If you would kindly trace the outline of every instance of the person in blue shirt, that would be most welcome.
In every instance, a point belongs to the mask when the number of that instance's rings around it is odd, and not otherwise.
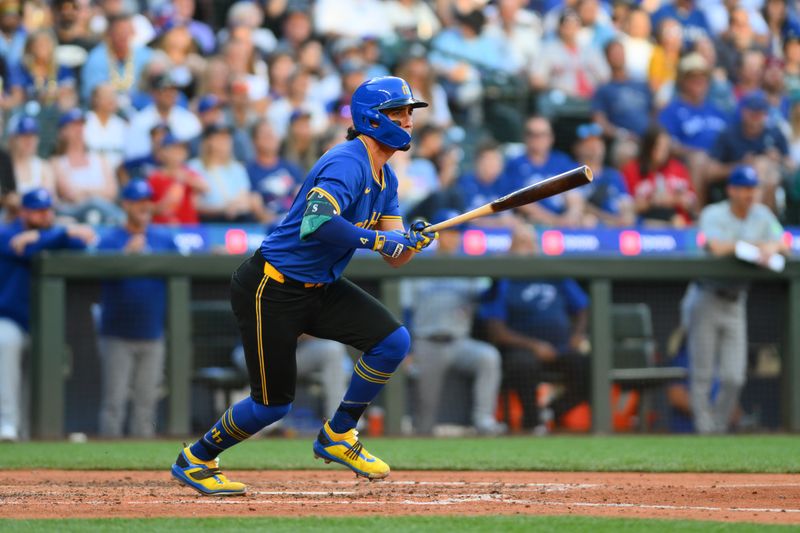
[[[702,38],[710,38],[713,34],[710,26],[704,12],[696,7],[694,0],[676,0],[673,2],[664,4],[652,14],[651,18],[653,27],[657,27],[665,19],[673,19],[678,21],[683,28],[684,49],[691,47],[693,43]]]
[[[533,279],[502,279],[497,281],[486,295],[478,311],[478,316],[490,341],[500,349],[503,361],[504,389],[516,390],[523,408],[522,428],[538,433],[543,431],[543,422],[540,418],[536,392],[543,372],[553,371],[563,373],[565,392],[549,405],[556,421],[571,409],[588,398],[589,386],[589,358],[581,353],[585,349],[588,297],[573,279],[551,280]],[[537,249],[534,232],[531,228],[517,227],[512,237],[511,254],[534,255]]]
[[[102,437],[123,437],[128,402],[131,402],[129,435],[138,438],[149,438],[155,435],[156,410],[163,373],[165,354],[164,330],[166,314],[166,287],[163,279],[133,278],[103,282],[101,295],[98,346],[100,355],[102,381],[99,420],[99,432]],[[146,180],[131,180],[121,191],[122,206],[126,214],[126,221],[124,225],[110,229],[100,240],[97,250],[112,251],[128,255],[177,251],[172,235],[160,227],[150,225],[154,207],[152,202],[153,192]]]
[[[45,188],[33,188],[22,196],[19,218],[7,225],[0,227],[0,314],[0,440],[16,441],[20,435],[20,408],[22,355],[29,329],[30,283],[31,258],[41,250],[63,249],[83,249],[96,238],[93,231],[89,226],[76,225],[66,226],[54,225],[53,199]]]
[[[474,171],[462,175],[455,184],[458,189],[465,205],[461,212],[471,210],[493,201],[513,191],[513,186],[503,173],[503,155],[498,144],[492,140],[488,140],[481,143],[476,147]],[[512,212],[508,211],[488,217],[483,217],[474,221],[473,225],[488,227],[507,226],[511,223],[510,219],[514,216]]]
[[[290,208],[303,180],[302,172],[298,166],[280,156],[280,146],[281,140],[267,120],[261,119],[252,128],[251,133],[252,141],[255,151],[255,158],[246,163],[245,167],[250,180],[252,190],[261,197],[262,202],[257,213],[258,220],[273,227],[282,220]]]
[[[554,136],[550,122],[544,117],[535,115],[528,118],[524,126],[525,146],[525,153],[508,161],[505,166],[503,179],[507,181],[508,185],[512,191],[541,181],[555,175],[572,169],[578,166],[574,160],[563,152],[553,149]],[[583,195],[578,191],[575,190],[561,194],[524,206],[519,210],[533,223],[552,226],[573,227],[580,225],[584,208]]]
[[[285,416],[292,406],[296,382],[296,350],[298,337],[305,333],[318,338],[340,341],[364,352],[355,364],[349,387],[333,418],[324,424],[313,446],[314,456],[345,465],[358,475],[375,480],[389,475],[389,465],[366,451],[355,430],[359,419],[402,361],[410,348],[409,331],[378,301],[341,275],[357,248],[376,251],[394,268],[405,264],[437,237],[423,232],[428,225],[420,221],[405,230],[397,198],[398,180],[388,161],[397,150],[409,150],[413,125],[412,111],[428,104],[414,98],[407,81],[396,77],[380,77],[365,81],[354,91],[351,103],[353,126],[348,129],[347,140],[328,150],[310,170],[286,217],[264,241],[259,249],[234,272],[231,282],[231,303],[240,327],[251,388],[250,396],[229,408],[220,419],[201,439],[181,451],[172,467],[172,477],[203,494],[243,494],[246,485],[228,480],[218,469],[217,455]]]

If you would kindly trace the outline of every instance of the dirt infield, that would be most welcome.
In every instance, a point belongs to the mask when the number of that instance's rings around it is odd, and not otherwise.
[[[490,514],[581,515],[800,524],[800,476],[796,475],[506,472],[397,471],[384,481],[374,482],[357,479],[344,470],[323,471],[232,471],[230,477],[248,483],[247,496],[205,498],[175,482],[166,471],[0,471],[0,518],[129,517],[159,517],[248,516],[363,515],[371,512],[386,515],[481,515]]]

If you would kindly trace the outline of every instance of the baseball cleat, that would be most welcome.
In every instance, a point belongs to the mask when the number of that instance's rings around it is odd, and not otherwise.
[[[354,471],[358,475],[372,480],[385,478],[390,474],[390,467],[380,459],[370,454],[359,440],[357,430],[353,429],[341,434],[334,433],[327,421],[320,431],[317,439],[314,443],[313,448],[315,457],[323,459],[326,463],[335,462],[343,465]]]
[[[223,496],[244,494],[246,490],[245,484],[228,480],[226,476],[219,470],[219,458],[209,461],[203,461],[192,455],[189,447],[184,447],[172,467],[171,472],[173,477],[183,484],[196,490],[203,495],[219,495]]]

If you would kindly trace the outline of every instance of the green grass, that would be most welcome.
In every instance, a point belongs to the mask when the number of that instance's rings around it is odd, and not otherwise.
[[[758,532],[769,530],[788,530],[788,526],[773,526],[739,523],[600,518],[571,516],[567,517],[547,516],[483,516],[469,517],[438,516],[434,517],[286,518],[236,518],[168,519],[93,519],[0,521],[0,530],[7,532],[45,532],[58,531],[62,533],[90,531],[118,532],[141,531],[155,532],[162,531],[262,531],[279,532],[329,531],[345,531],[349,533],[382,531],[387,532],[448,531],[489,532],[532,532],[589,531],[593,533],[646,531],[652,533],[664,531],[695,532]]]
[[[689,436],[554,436],[542,438],[446,439],[365,439],[369,450],[388,461],[393,469],[592,471],[715,472],[751,472],[800,473],[800,436],[781,435],[707,437]],[[50,468],[55,469],[124,469],[147,470],[169,468],[180,448],[179,441],[124,441],[75,444],[64,442],[36,442],[0,445],[0,469]],[[228,469],[323,469],[322,463],[313,459],[311,449],[312,438],[299,439],[255,439],[235,447],[224,454],[224,467]]]

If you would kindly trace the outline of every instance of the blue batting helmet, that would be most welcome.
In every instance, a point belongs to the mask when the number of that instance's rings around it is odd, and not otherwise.
[[[401,78],[390,76],[373,78],[362,83],[353,94],[351,102],[351,111],[354,127],[358,132],[367,135],[392,148],[399,149],[405,148],[411,141],[411,135],[387,117],[380,111],[408,106],[414,108],[427,107],[428,103],[415,99],[407,82]]]

